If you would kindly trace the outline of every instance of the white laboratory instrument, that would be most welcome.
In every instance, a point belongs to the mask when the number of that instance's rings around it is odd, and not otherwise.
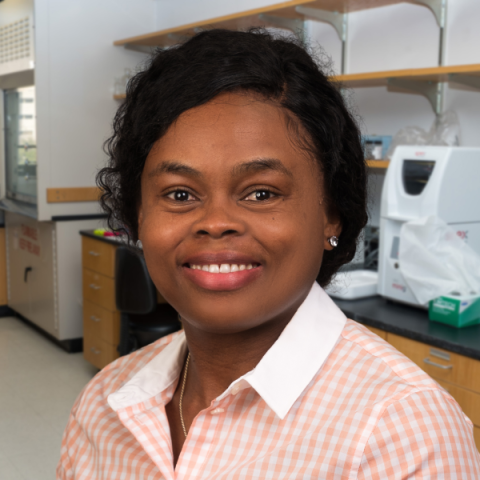
[[[385,178],[381,201],[378,293],[389,299],[421,307],[401,274],[398,257],[400,241],[400,229],[405,222],[418,218],[433,215],[441,218],[455,230],[458,236],[470,245],[476,252],[480,253],[480,148],[429,146],[398,146],[395,151]]]
[[[324,289],[331,297],[346,300],[352,300],[374,296],[377,294],[378,277],[378,273],[370,270],[354,270],[350,271],[344,271],[336,274],[331,284],[330,284]]]

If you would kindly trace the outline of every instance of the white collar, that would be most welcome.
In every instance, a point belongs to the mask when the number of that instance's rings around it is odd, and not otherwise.
[[[253,387],[274,412],[283,419],[297,399],[311,381],[335,346],[345,325],[346,317],[317,283],[315,282],[306,298],[280,336],[254,369],[233,382],[229,387],[217,400],[220,400],[234,391],[245,387],[246,383]],[[115,411],[147,400],[163,391],[179,378],[187,348],[185,336],[182,331],[154,358],[122,387],[108,397],[108,403]]]

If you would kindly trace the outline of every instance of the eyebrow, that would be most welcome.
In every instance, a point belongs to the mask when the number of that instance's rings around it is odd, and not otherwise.
[[[291,171],[287,169],[281,161],[277,159],[271,158],[259,158],[235,166],[232,170],[233,175],[235,176],[247,173],[255,173],[264,171],[268,170],[275,171],[282,173],[291,177],[293,176]]]
[[[279,172],[291,177],[293,176],[290,170],[287,169],[280,160],[272,158],[259,158],[234,166],[231,173],[235,176],[239,176],[243,174],[260,172],[269,170]],[[166,173],[181,174],[196,177],[200,177],[204,175],[201,172],[192,167],[177,161],[165,161],[156,166],[152,172],[150,172],[149,177],[159,176]]]
[[[166,173],[181,174],[197,177],[202,176],[201,172],[185,164],[175,161],[165,161],[160,164],[156,166],[152,172],[150,172],[149,177],[159,176]]]

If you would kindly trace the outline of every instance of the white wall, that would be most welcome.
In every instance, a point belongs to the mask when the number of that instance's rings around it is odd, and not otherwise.
[[[118,105],[111,97],[114,76],[122,73],[124,67],[132,67],[142,60],[142,55],[112,45],[113,40],[274,4],[279,0],[202,0],[183,0],[179,2],[168,0],[86,0],[82,1],[36,0],[37,44],[37,94],[39,98],[39,165],[44,181],[40,188],[40,211],[43,218],[66,213],[85,213],[93,208],[93,204],[46,205],[44,195],[46,187],[92,186],[96,170],[106,161],[100,147],[110,132],[111,121]],[[381,70],[435,66],[438,60],[439,29],[433,14],[424,6],[403,3],[354,13],[349,16],[347,53],[347,73]],[[435,118],[427,99],[418,95],[388,92],[385,87],[358,89],[353,92],[355,110],[362,118],[361,124],[364,133],[393,135],[402,127],[413,124],[428,129]],[[444,61],[448,64],[480,63],[480,2],[476,0],[448,0],[448,35]],[[477,132],[480,108],[480,93],[452,86],[447,89],[445,107],[457,110],[462,128],[462,145],[480,146],[480,136]],[[336,72],[340,70],[341,42],[332,26],[320,22],[308,21],[307,31],[313,45],[319,45],[331,56]],[[5,0],[0,6],[21,2],[28,4],[29,0]]]
[[[182,0],[177,2],[170,0],[154,0],[157,6],[156,15],[156,29],[161,29],[170,28],[190,23],[214,18],[242,11],[249,10],[279,3],[279,0],[244,0],[240,1],[236,0]]]
[[[115,76],[121,75],[126,67],[133,68],[145,59],[145,55],[112,45],[115,40],[155,30],[155,4],[153,0],[67,0],[35,0],[36,32],[36,72],[38,139],[38,191],[39,219],[46,220],[55,215],[73,215],[99,212],[97,202],[46,204],[46,189],[50,187],[82,187],[95,185],[95,175],[98,169],[105,164],[106,157],[102,151],[102,143],[110,136],[112,120],[119,105],[112,97]]]

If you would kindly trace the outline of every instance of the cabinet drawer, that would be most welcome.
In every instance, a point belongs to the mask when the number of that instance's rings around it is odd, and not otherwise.
[[[364,325],[365,327],[374,333],[378,336],[385,340],[387,340],[387,332],[377,328]]]
[[[448,391],[453,398],[458,402],[464,412],[476,426],[480,427],[480,394],[471,391],[461,387],[436,379],[436,380],[444,389]]]
[[[116,246],[107,244],[108,243],[86,237],[82,237],[82,255],[83,267],[113,278],[115,273],[115,258]]]
[[[110,344],[115,346],[118,345],[120,336],[120,313],[107,310],[85,300],[83,308],[83,320],[84,334],[93,338],[100,338]]]
[[[83,346],[83,354],[85,359],[99,369],[103,368],[114,360],[119,357],[116,347],[106,342],[100,338],[95,338],[88,335],[88,334],[84,335]]]
[[[436,379],[439,379],[480,393],[480,361],[434,347],[393,334],[389,333],[388,340],[394,347],[405,355],[431,376]]]
[[[111,311],[116,311],[115,296],[114,279],[100,274],[84,268],[83,271],[83,299],[87,301]]]

